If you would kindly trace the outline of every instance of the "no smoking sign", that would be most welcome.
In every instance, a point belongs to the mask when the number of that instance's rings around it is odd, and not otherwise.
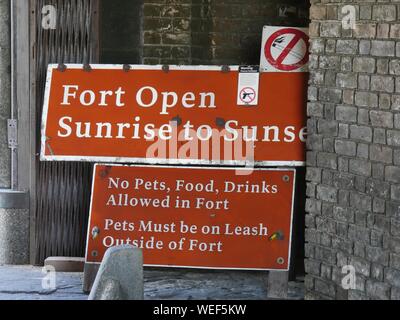
[[[273,27],[265,26],[263,30],[263,36],[260,67],[262,72],[308,72],[309,52],[309,44],[308,29],[304,28]]]

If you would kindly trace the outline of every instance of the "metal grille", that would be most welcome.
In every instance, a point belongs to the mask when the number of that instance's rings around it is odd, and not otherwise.
[[[59,163],[39,162],[37,157],[35,218],[35,247],[34,262],[40,266],[48,256],[83,256],[84,252],[91,186],[92,164],[82,163]],[[40,127],[47,67],[49,63],[93,63],[97,56],[96,48],[97,44],[97,0],[37,0],[32,2],[32,7],[35,48],[33,52],[34,56],[36,88],[36,108],[37,138],[38,154],[39,150]],[[42,28],[42,8],[46,5],[52,5],[56,8],[57,16],[56,30]]]

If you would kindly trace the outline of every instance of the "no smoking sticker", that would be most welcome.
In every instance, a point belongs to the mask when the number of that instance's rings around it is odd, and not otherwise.
[[[260,64],[262,72],[308,72],[309,52],[309,44],[308,29],[304,28],[272,27],[265,26],[263,32],[263,37],[261,55],[261,60]]]

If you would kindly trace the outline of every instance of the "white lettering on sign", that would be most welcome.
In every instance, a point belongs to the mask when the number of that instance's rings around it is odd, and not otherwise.
[[[108,106],[107,97],[111,97],[115,94],[115,106],[120,107],[124,106],[125,104],[121,102],[122,98],[125,94],[125,93],[120,86],[117,90],[113,91],[107,90],[99,91],[98,98],[94,91],[90,90],[85,90],[79,93],[79,100],[82,106],[93,106],[97,101],[99,106]],[[79,85],[64,85],[63,88],[64,88],[63,101],[60,105],[65,106],[71,105],[71,99],[76,99],[79,89]]]
[[[196,95],[192,92],[188,92],[183,95],[180,100],[176,92],[161,92],[161,115],[168,115],[169,111],[168,110],[177,106],[179,99],[183,108],[191,108],[195,107]],[[153,107],[159,100],[159,93],[155,88],[148,86],[142,88],[138,91],[136,96],[136,100],[139,106],[144,108]],[[198,108],[216,108],[215,101],[215,94],[210,92],[211,93],[199,93],[200,101]],[[148,103],[144,102],[143,94],[150,94],[151,97]]]
[[[200,92],[197,98],[193,92],[187,92],[180,98],[176,92],[161,92],[161,94],[154,88],[150,86],[145,86],[137,91],[136,100],[138,106],[144,108],[149,108],[154,107],[157,103],[161,102],[161,115],[167,115],[170,113],[170,109],[177,107],[179,102],[182,107],[189,109],[195,107],[197,101],[197,107],[203,109],[213,109],[217,108],[216,103],[216,97],[214,92]],[[91,90],[86,90],[80,91],[80,87],[77,85],[64,85],[63,100],[61,104],[63,106],[67,106],[71,105],[71,102],[79,97],[79,101],[82,106],[91,106],[96,105],[105,107],[112,103],[117,107],[122,107],[126,105],[121,101],[126,93],[121,87],[120,87],[114,91],[108,90],[102,90],[97,93]]]
[[[188,120],[183,126],[182,134],[179,134],[179,141],[191,141],[195,139],[202,141],[210,141],[211,139],[220,138],[228,142],[232,142],[236,141],[240,138],[245,142],[255,142],[259,141],[266,142],[279,142],[292,143],[296,141],[305,142],[307,134],[306,127],[297,129],[293,126],[281,127],[277,125],[263,126],[261,128],[257,126],[241,126],[237,120],[229,120],[226,123],[222,132],[212,128],[208,125],[203,125],[195,130],[195,137],[193,137],[193,127]],[[58,136],[64,138],[74,135],[78,138],[87,138],[110,139],[114,138],[121,139],[143,139],[148,141],[152,141],[157,137],[161,140],[166,141],[172,139],[177,128],[172,124],[165,124],[156,129],[156,124],[150,123],[143,125],[139,123],[141,117],[135,117],[135,123],[119,123],[115,125],[107,122],[92,123],[88,122],[74,122],[72,117],[62,117],[59,121],[59,125]]]

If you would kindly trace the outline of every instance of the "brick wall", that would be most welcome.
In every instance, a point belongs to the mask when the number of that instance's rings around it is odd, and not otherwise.
[[[100,37],[100,63],[129,64],[140,63],[142,55],[142,18],[143,0],[119,0],[115,1],[105,0],[101,2]]]
[[[309,4],[307,0],[284,1],[274,0],[144,0],[144,19],[143,24],[144,32],[143,63],[151,64],[259,64],[259,56],[261,49],[261,34],[263,25],[281,25],[304,26],[308,25],[308,12]],[[292,6],[295,10],[286,17],[279,17],[279,8],[285,5]]]
[[[311,11],[311,66],[308,111],[309,138],[307,144],[307,178],[306,255],[306,287],[308,299],[400,299],[400,53],[400,5],[398,0],[364,1],[313,0]],[[341,8],[346,5],[353,5],[356,10],[356,29],[342,29]],[[356,289],[347,291],[342,288],[342,268],[346,265],[353,265],[356,271]]]

